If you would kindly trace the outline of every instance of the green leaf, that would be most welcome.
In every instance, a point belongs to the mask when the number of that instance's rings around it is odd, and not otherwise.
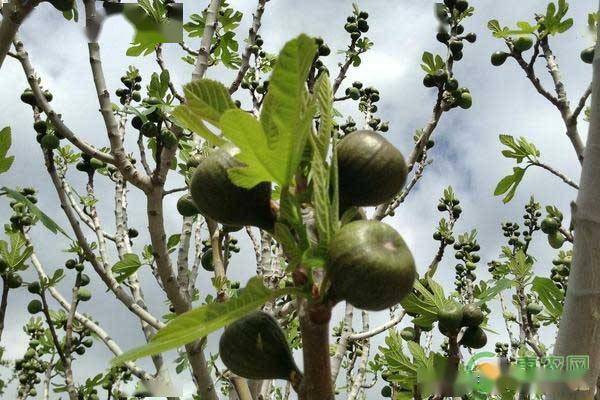
[[[485,303],[495,298],[498,294],[507,289],[511,287],[513,283],[510,279],[503,278],[497,281],[496,281],[494,286],[485,287],[487,288],[480,293],[475,296],[480,304]]]
[[[553,318],[559,319],[563,311],[563,306],[564,296],[562,292],[554,283],[550,278],[540,277],[533,278],[532,286],[532,290],[537,293],[539,299]]]
[[[137,254],[128,253],[123,256],[121,260],[114,264],[111,270],[114,275],[116,280],[120,283],[124,282],[128,278],[132,275],[136,273],[138,269],[142,266],[142,264]]]
[[[10,127],[4,127],[0,132],[0,174],[8,171],[12,165],[14,161],[14,156],[5,157],[7,154],[12,142],[11,139],[11,131]]]
[[[318,247],[326,250],[333,231],[330,222],[330,206],[329,191],[330,187],[329,180],[329,172],[317,143],[317,139],[312,135],[310,135],[310,141],[313,151],[310,174],[312,187],[312,202],[314,207],[315,221],[315,225],[319,239]]]
[[[333,95],[328,73],[322,73],[318,77],[314,87],[315,102],[319,113],[319,128],[318,133],[316,136],[316,143],[322,158],[324,161],[327,155],[333,127]]]
[[[211,303],[189,311],[178,316],[157,332],[148,344],[128,351],[113,360],[112,364],[119,364],[147,356],[155,355],[168,350],[179,347],[206,336],[215,331],[228,325],[252,311],[260,307],[267,302],[283,295],[294,294],[300,294],[297,288],[284,288],[272,290],[265,287],[260,277],[254,277],[249,280],[245,288],[240,291],[238,296],[222,303]]]
[[[13,190],[6,187],[2,187],[2,191],[9,197],[14,199],[26,205],[31,213],[42,222],[45,227],[55,234],[59,232],[65,236],[70,239],[69,235],[55,222],[38,208],[36,205],[31,202],[24,196],[18,192]]]
[[[311,126],[314,113],[314,102],[309,99],[306,84],[306,80],[316,52],[316,45],[313,39],[305,35],[300,35],[299,37],[287,43],[279,54],[278,61],[271,76],[268,93],[265,97],[260,121],[266,136],[266,141],[270,149],[282,152],[285,159],[286,178],[283,184],[289,183],[300,162]]]
[[[510,202],[514,197],[517,188],[523,178],[526,168],[515,167],[513,170],[513,174],[505,177],[499,182],[493,194],[497,196],[507,193],[506,194],[502,202],[506,203]]]
[[[175,108],[173,114],[177,120],[183,127],[196,133],[203,137],[214,145],[221,145],[224,141],[213,133],[204,125],[203,121],[208,122],[216,127],[220,127],[220,120],[225,111],[237,108],[230,96],[227,88],[219,82],[206,79],[195,81],[184,86],[184,94],[186,103]]]
[[[287,178],[286,160],[287,154],[278,149],[273,149],[268,145],[266,136],[260,123],[252,115],[241,110],[237,109],[225,112],[222,117],[220,123],[223,135],[237,146],[240,151],[236,156],[239,161],[245,164],[243,167],[233,168],[228,171],[229,176],[236,185],[247,188],[251,188],[262,182],[271,181],[283,186],[288,183]]]
[[[26,240],[20,232],[9,232],[10,245],[4,241],[0,241],[0,255],[8,264],[11,269],[16,270],[24,269],[24,262],[30,257],[33,252],[33,248],[27,245]]]

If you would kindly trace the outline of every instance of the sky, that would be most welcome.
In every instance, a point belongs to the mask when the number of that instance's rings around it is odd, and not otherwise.
[[[503,241],[500,222],[521,219],[524,205],[532,194],[543,205],[555,205],[568,215],[569,203],[575,199],[576,192],[546,172],[532,168],[528,172],[513,201],[506,205],[492,193],[498,181],[512,171],[513,161],[502,158],[498,134],[525,136],[539,148],[542,159],[577,182],[580,168],[557,110],[535,91],[518,66],[510,60],[500,68],[493,67],[488,60],[492,52],[503,49],[503,43],[492,36],[485,26],[490,19],[497,18],[502,24],[511,25],[520,20],[531,21],[534,13],[544,11],[548,1],[479,0],[471,2],[477,12],[465,24],[466,32],[476,32],[478,39],[474,45],[465,44],[464,59],[455,66],[455,75],[462,85],[470,89],[475,103],[470,110],[455,109],[444,115],[434,135],[436,145],[429,153],[432,164],[394,217],[386,220],[401,233],[412,250],[420,272],[424,271],[438,248],[431,236],[441,215],[435,208],[444,187],[452,186],[460,199],[464,211],[456,228],[456,234],[477,229],[482,259],[477,274],[479,278],[490,279],[485,263],[497,257]],[[442,53],[446,50],[435,40],[436,26],[431,1],[387,0],[358,1],[359,6],[370,13],[368,36],[375,46],[364,56],[362,66],[350,71],[346,83],[359,80],[380,90],[379,117],[390,122],[390,130],[386,135],[406,156],[412,147],[412,134],[429,120],[434,100],[434,90],[423,87],[420,60],[423,51]],[[95,145],[104,146],[108,144],[93,86],[82,25],[66,21],[47,3],[42,3],[25,23],[20,35],[44,87],[54,93],[53,105],[73,131]],[[31,109],[18,100],[27,80],[15,59],[7,58],[0,72],[0,127],[11,126],[13,134],[12,154],[17,157],[10,172],[0,176],[0,186],[35,186],[39,191],[39,206],[62,226],[67,226],[42,160],[32,129]],[[343,56],[336,53],[347,45],[348,37],[342,27],[351,10],[352,1],[273,0],[268,2],[261,31],[266,51],[276,53],[286,41],[302,32],[323,38],[334,51],[325,61],[330,71],[335,71]],[[579,52],[593,42],[587,31],[587,14],[597,5],[591,1],[572,1],[569,13],[576,21],[567,33],[551,40],[571,102],[577,101],[591,80],[592,67],[579,61]],[[112,93],[120,85],[119,78],[131,63],[139,68],[145,83],[158,68],[152,56],[134,59],[124,55],[134,30],[125,22],[113,17],[105,24],[100,40],[107,83]],[[137,320],[103,289],[102,282],[92,281],[93,301],[81,305],[81,311],[91,313],[124,350],[140,344],[144,341]],[[2,340],[8,358],[20,357],[28,345],[21,327],[29,317],[24,306],[32,296],[23,289],[10,293],[7,324]],[[38,254],[48,272],[60,267],[66,257],[62,251],[68,242],[37,225],[32,233]],[[97,374],[112,356],[102,344],[96,343],[90,353],[75,362],[75,379]],[[176,86],[180,87],[191,79],[191,66],[179,60],[184,54],[176,44],[165,45],[166,62]],[[239,235],[242,251],[232,259],[231,278],[244,281],[255,271],[252,249],[243,235]],[[148,271],[141,271],[141,277],[151,311],[157,316],[167,313],[163,295]],[[530,251],[537,258],[536,271],[547,276],[556,253],[539,234]],[[99,182],[100,215],[106,225],[113,226],[112,193],[107,182]],[[142,232],[146,222],[140,192],[131,189],[129,214],[132,225]],[[229,2],[245,14],[237,38],[245,39],[255,1],[239,0]],[[450,253],[439,267],[438,277],[450,291],[454,276],[454,259]],[[180,222],[175,206],[176,196],[166,199],[168,233],[177,233]],[[234,73],[218,67],[208,70],[207,77],[230,83]],[[185,15],[201,12],[206,2],[184,1]],[[203,296],[211,292],[210,278],[207,274],[199,277],[198,285]],[[70,173],[69,177],[78,191],[85,190],[81,174]],[[0,221],[6,221],[11,213],[7,201],[0,201]],[[344,114],[358,117],[354,102],[338,106]],[[542,64],[536,69],[547,89],[553,89]],[[386,320],[387,313],[371,314],[372,327]],[[143,232],[133,248],[138,251],[149,240]],[[491,322],[505,338],[503,327],[495,312]],[[211,335],[208,350],[215,353],[218,335]],[[580,133],[585,140],[588,123],[580,122]],[[184,386],[188,379],[184,374],[172,379]],[[548,344],[553,341],[553,331],[541,334]],[[176,187],[180,181],[174,175],[166,187]],[[199,39],[186,41],[191,48],[199,47]],[[34,271],[29,271],[23,276],[27,282],[34,278]],[[380,398],[375,389],[367,398]],[[11,398],[14,390],[13,384],[5,398]],[[383,341],[381,337],[374,341],[373,349]],[[335,309],[336,320],[344,309]],[[140,365],[149,367],[148,360],[141,360]],[[491,337],[489,348],[499,339]],[[361,322],[355,318],[356,330]]]

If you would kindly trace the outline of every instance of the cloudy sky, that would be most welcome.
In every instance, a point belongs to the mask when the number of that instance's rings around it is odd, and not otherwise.
[[[475,104],[469,111],[454,110],[444,116],[435,134],[436,147],[429,153],[433,163],[394,218],[389,220],[407,240],[422,272],[432,258],[438,244],[430,237],[440,216],[435,207],[443,189],[451,184],[461,200],[464,212],[457,230],[461,232],[477,228],[482,249],[481,278],[488,279],[485,263],[496,257],[502,244],[501,221],[518,219],[523,213],[523,205],[533,193],[542,205],[554,204],[566,212],[576,192],[545,172],[530,169],[513,202],[506,205],[491,193],[499,179],[510,172],[513,165],[501,156],[498,135],[504,133],[526,137],[537,145],[546,161],[577,182],[580,169],[557,110],[536,93],[515,63],[509,61],[501,68],[491,67],[489,54],[504,47],[486,28],[487,21],[495,17],[505,24],[513,24],[545,9],[547,1],[494,0],[475,0],[476,14],[464,26],[479,36],[476,45],[466,45],[464,59],[454,68],[457,79],[471,90]],[[419,66],[422,53],[426,51],[443,53],[444,49],[435,39],[436,25],[432,11],[433,1],[372,0],[359,2],[360,7],[370,13],[368,37],[376,44],[366,55],[360,68],[351,70],[348,81],[359,80],[380,89],[379,117],[390,122],[389,139],[406,154],[411,150],[413,132],[428,121],[434,100],[434,91],[421,85],[423,73]],[[53,105],[73,131],[99,147],[108,144],[98,107],[88,62],[87,47],[81,23],[66,22],[47,3],[43,3],[26,22],[20,34],[44,86],[54,93]],[[19,64],[8,57],[0,72],[0,127],[11,125],[16,162],[9,173],[0,176],[1,186],[35,186],[39,191],[39,206],[63,226],[68,225],[57,204],[57,198],[44,168],[31,125],[31,109],[17,99],[27,83]],[[267,6],[261,31],[266,50],[275,54],[285,41],[302,32],[323,37],[334,51],[326,60],[330,70],[335,71],[342,58],[335,50],[343,49],[348,39],[342,25],[351,10],[351,1],[272,0]],[[561,67],[570,100],[576,102],[591,80],[591,67],[579,61],[579,51],[593,43],[586,26],[587,14],[597,5],[592,1],[573,1],[569,13],[576,20],[573,28],[551,43]],[[108,87],[113,91],[120,85],[119,78],[131,63],[138,66],[145,80],[158,68],[152,56],[135,59],[124,56],[133,32],[127,23],[114,18],[105,25],[100,41]],[[81,306],[82,311],[91,313],[125,350],[143,342],[137,320],[104,290],[101,282],[93,282],[94,300]],[[21,327],[29,317],[23,307],[31,298],[25,290],[11,292],[6,329],[1,340],[9,359],[21,356],[27,344]],[[33,231],[38,253],[48,272],[60,267],[66,257],[61,250],[67,243],[38,226]],[[96,344],[89,355],[76,362],[75,376],[79,379],[100,372],[112,355],[100,344]],[[179,60],[184,54],[177,45],[165,45],[165,55],[174,81],[178,87],[190,80],[192,68]],[[243,250],[233,258],[231,272],[233,279],[245,280],[254,272],[253,257],[247,242],[240,234]],[[161,315],[166,312],[162,294],[149,273],[142,273],[147,300],[154,314]],[[538,260],[537,270],[548,275],[554,253],[540,235],[531,250]],[[114,224],[110,186],[105,182],[99,185],[101,218],[108,225]],[[130,194],[130,220],[133,226],[142,228],[146,225],[143,208],[135,206],[142,197],[133,190]],[[240,0],[230,2],[245,15],[238,36],[245,37],[256,1]],[[439,269],[440,281],[453,282],[453,258],[447,257]],[[169,199],[168,230],[177,234],[180,218],[174,208],[174,199]],[[230,82],[233,74],[215,67],[206,76]],[[185,1],[185,15],[201,11],[206,4]],[[209,275],[201,275],[199,285],[202,294],[210,293]],[[0,221],[6,221],[10,214],[7,201],[0,203]],[[73,173],[69,175],[78,191],[85,190],[81,176]],[[354,104],[339,107],[344,112],[357,117]],[[537,69],[548,89],[552,88],[541,64]],[[139,251],[148,238],[142,234],[134,247]],[[385,321],[384,314],[372,316],[372,325]],[[585,138],[588,123],[582,122],[579,130]],[[208,348],[214,352],[216,339],[211,336]],[[198,40],[187,41],[192,48],[198,48]],[[25,281],[34,277],[33,271],[27,271]],[[175,379],[183,384],[189,377],[182,376]]]

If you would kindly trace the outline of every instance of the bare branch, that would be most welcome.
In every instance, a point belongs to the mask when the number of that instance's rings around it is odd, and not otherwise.
[[[347,351],[347,346],[349,342],[349,339],[352,334],[353,329],[352,327],[353,313],[354,309],[353,306],[346,302],[345,309],[345,316],[343,321],[342,334],[340,338],[336,347],[336,350],[331,362],[332,366],[331,368],[332,372],[332,380],[334,383],[337,379],[341,366],[342,361]]]
[[[211,0],[210,3],[205,12],[205,26],[197,59],[194,71],[192,74],[192,80],[198,80],[203,77],[208,67],[209,54],[213,36],[218,24],[217,14],[221,5],[221,0]]]
[[[0,70],[17,32],[24,20],[39,3],[39,0],[29,1],[25,1],[11,0],[4,5],[0,4],[0,10],[3,17],[0,23]]]
[[[578,117],[584,108],[588,99],[591,95],[592,91],[592,87],[591,84],[590,84],[580,99],[578,103],[576,108],[573,111],[571,116],[571,120],[577,120]]]
[[[156,55],[156,60],[158,64],[161,69],[161,71],[169,71],[166,67],[162,52],[162,44],[158,44],[156,47],[155,51]],[[174,97],[178,99],[181,103],[185,103],[185,99],[178,93],[174,85],[170,79],[169,80],[168,85],[171,92]]]
[[[353,334],[349,336],[349,340],[352,341],[360,340],[370,338],[388,330],[389,329],[399,324],[402,320],[406,314],[403,310],[396,316],[385,323],[371,330],[366,330],[362,332]]]
[[[232,94],[237,91],[245,75],[249,68],[250,62],[250,58],[252,54],[252,47],[256,41],[257,34],[261,26],[261,20],[265,9],[265,5],[268,0],[258,0],[258,4],[253,16],[253,21],[249,31],[247,44],[242,55],[242,62],[235,79],[232,83],[229,89],[229,93]]]
[[[367,369],[369,357],[370,345],[370,340],[365,340],[360,343],[362,349],[362,353],[360,357],[360,361],[357,373],[353,377],[353,383],[350,391],[347,398],[349,400],[355,400],[361,392],[362,387]],[[369,328],[369,317],[368,312],[363,310],[362,313],[363,330],[368,332]]]
[[[559,178],[564,182],[570,186],[577,190],[579,189],[579,186],[569,178],[568,177],[552,167],[540,161],[536,160],[532,161],[530,161],[530,164],[536,166],[540,167],[548,171]]]

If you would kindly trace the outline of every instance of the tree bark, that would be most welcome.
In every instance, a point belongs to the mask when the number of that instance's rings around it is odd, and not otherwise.
[[[600,371],[600,315],[598,308],[600,301],[600,56],[600,49],[597,44],[595,58],[593,63],[592,106],[590,126],[584,156],[579,190],[576,205],[573,209],[573,219],[575,227],[572,268],[557,340],[555,347],[555,355],[561,356],[578,355],[589,355],[589,370],[584,379],[589,391],[573,391],[564,385],[553,389],[553,399],[592,399]]]

